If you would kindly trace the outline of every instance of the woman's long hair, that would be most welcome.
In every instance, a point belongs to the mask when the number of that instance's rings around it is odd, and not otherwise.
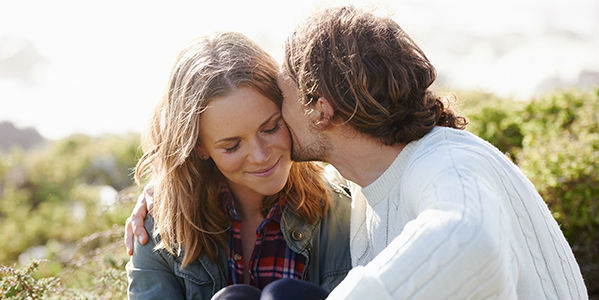
[[[217,262],[219,249],[226,248],[228,236],[229,220],[225,214],[219,194],[219,186],[224,177],[211,159],[202,160],[198,154],[200,118],[208,102],[213,98],[223,96],[240,87],[251,87],[280,106],[282,102],[282,95],[276,83],[279,68],[273,58],[248,38],[238,33],[224,32],[195,40],[180,53],[172,70],[165,95],[156,108],[148,130],[143,139],[144,154],[137,164],[135,176],[137,184],[141,182],[142,177],[149,176],[154,187],[154,207],[152,213],[155,220],[154,234],[160,238],[159,248],[164,248],[174,255],[183,255],[182,265],[186,266],[201,255],[208,255],[211,260]],[[272,207],[282,193],[287,197],[287,203],[301,219],[310,223],[325,215],[329,205],[328,189],[322,175],[322,167],[315,163],[293,163],[286,185],[278,194],[265,198],[262,203],[263,213]]]

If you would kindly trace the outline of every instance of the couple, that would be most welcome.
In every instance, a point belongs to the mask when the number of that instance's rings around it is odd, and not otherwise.
[[[584,299],[588,297],[578,265],[569,246],[547,206],[519,169],[493,146],[463,130],[467,121],[451,111],[447,104],[428,90],[435,78],[435,70],[421,50],[395,22],[351,7],[324,10],[305,21],[286,41],[283,65],[280,69],[269,55],[240,34],[225,33],[198,40],[180,54],[170,78],[167,95],[157,108],[136,174],[137,179],[149,171],[152,186],[143,194],[153,202],[152,214],[144,218],[147,208],[142,195],[127,227],[126,241],[133,255],[127,267],[130,299],[160,298],[242,298],[250,296],[279,299],[400,299],[418,298],[433,299],[481,298],[520,299]],[[312,160],[327,162],[336,168],[323,168]],[[138,238],[132,250],[132,229]]]

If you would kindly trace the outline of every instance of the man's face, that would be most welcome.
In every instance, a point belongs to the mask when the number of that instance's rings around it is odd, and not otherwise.
[[[293,147],[292,148],[291,158],[295,161],[325,161],[327,149],[325,140],[321,133],[313,126],[312,121],[305,107],[300,101],[298,88],[294,81],[283,71],[280,71],[277,81],[279,86],[283,94],[282,115],[287,124],[291,134]]]

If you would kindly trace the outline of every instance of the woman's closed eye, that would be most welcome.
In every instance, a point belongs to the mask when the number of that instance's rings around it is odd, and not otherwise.
[[[237,142],[233,145],[228,147],[224,147],[225,152],[228,153],[229,153],[233,152],[239,148],[240,143],[239,141]]]
[[[274,126],[269,129],[267,129],[263,130],[264,133],[271,134],[276,132],[280,129],[281,125],[281,119],[278,119]]]
[[[241,141],[235,138],[230,138],[228,139],[230,143],[228,143],[222,146],[222,149],[224,149],[225,153],[230,153],[234,152],[240,148],[240,145]],[[276,133],[281,127],[283,122],[282,118],[279,117],[274,124],[269,127],[265,127],[267,128],[261,130],[262,133],[270,135]]]

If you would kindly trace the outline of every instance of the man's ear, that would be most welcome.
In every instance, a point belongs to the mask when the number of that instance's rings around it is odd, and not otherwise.
[[[314,106],[313,107],[313,111],[315,119],[314,124],[318,129],[324,129],[328,128],[332,125],[331,121],[334,115],[334,109],[331,104],[329,100],[324,97],[319,97]]]

